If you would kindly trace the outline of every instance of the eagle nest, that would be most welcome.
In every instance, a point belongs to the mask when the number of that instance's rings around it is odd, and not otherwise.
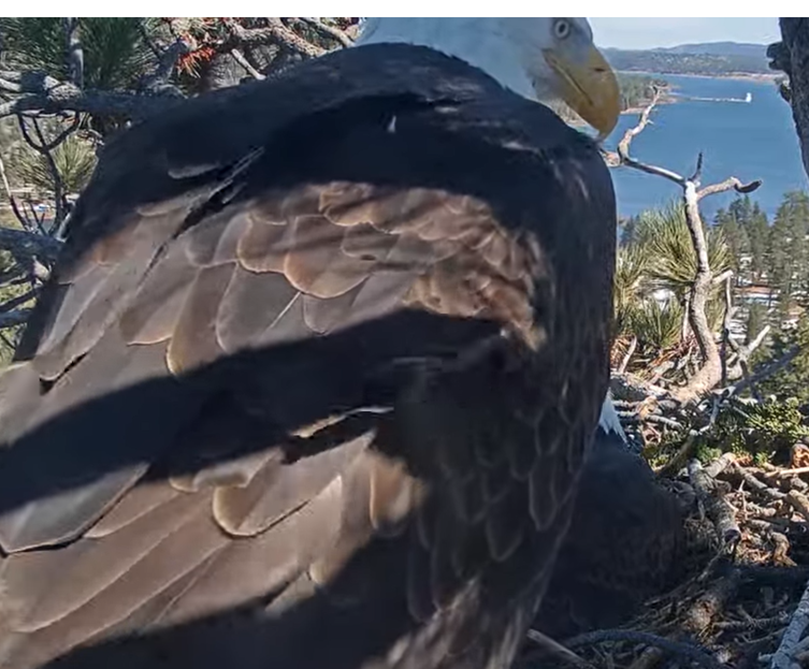
[[[554,641],[533,631],[518,666],[522,668],[575,666],[581,669],[626,667],[632,669],[691,667],[747,669],[800,667],[809,665],[809,637],[800,640],[809,619],[807,611],[809,566],[809,467],[782,468],[767,464],[757,465],[726,453],[704,468],[697,466],[679,479],[661,479],[661,483],[675,493],[689,510],[684,527],[688,545],[677,581],[665,592],[646,601],[638,615],[618,628],[588,630],[575,636]]]

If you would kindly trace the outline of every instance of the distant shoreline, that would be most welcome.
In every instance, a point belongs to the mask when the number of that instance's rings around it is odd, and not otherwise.
[[[756,81],[760,82],[775,81],[786,76],[782,73],[750,73],[738,72],[734,73],[702,74],[683,73],[634,70],[621,70],[619,73],[633,75],[660,76],[672,76],[696,78],[709,79],[724,79],[746,81]]]

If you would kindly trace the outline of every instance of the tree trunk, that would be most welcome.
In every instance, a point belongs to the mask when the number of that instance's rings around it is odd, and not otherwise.
[[[782,94],[791,105],[805,169],[809,176],[809,18],[779,18],[782,42],[771,45],[767,52],[772,61],[771,68],[785,72],[789,77],[789,88],[782,88]]]

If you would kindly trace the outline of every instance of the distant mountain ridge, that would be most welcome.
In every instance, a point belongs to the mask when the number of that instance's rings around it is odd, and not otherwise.
[[[696,74],[710,76],[726,76],[732,74],[773,74],[766,55],[767,45],[724,41],[720,42],[696,43],[642,50],[630,50],[610,48],[604,49],[605,56],[615,69],[623,71],[655,72],[669,74]]]
[[[767,45],[763,44],[734,42],[732,41],[720,41],[716,42],[685,44],[670,47],[658,47],[650,50],[658,52],[664,52],[678,54],[692,54],[722,56],[737,56],[757,58],[766,58]]]

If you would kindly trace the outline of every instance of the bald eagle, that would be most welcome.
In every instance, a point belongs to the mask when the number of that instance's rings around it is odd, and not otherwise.
[[[370,20],[360,45],[303,63],[267,80],[201,96],[131,128],[105,148],[91,182],[75,206],[64,252],[32,316],[14,363],[0,381],[0,548],[0,665],[7,669],[39,667],[217,667],[313,669],[491,669],[509,666],[542,598],[571,515],[579,477],[607,390],[616,218],[612,180],[595,144],[536,100],[560,96],[603,135],[614,127],[619,110],[616,78],[595,47],[586,20],[546,19]]]

